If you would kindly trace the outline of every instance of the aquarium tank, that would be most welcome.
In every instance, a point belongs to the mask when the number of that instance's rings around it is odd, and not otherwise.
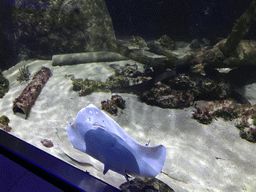
[[[256,0],[239,1],[217,0],[181,1],[158,0],[1,0],[0,6],[0,171],[0,191],[95,191],[150,191],[201,192],[210,191],[251,192],[256,191],[256,43],[255,37],[256,25]]]

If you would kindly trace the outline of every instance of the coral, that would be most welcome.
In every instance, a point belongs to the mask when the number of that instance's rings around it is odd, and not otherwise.
[[[124,76],[112,76],[108,78],[105,83],[106,83],[106,85],[110,88],[108,89],[112,89],[116,87],[128,87],[129,85],[129,78]]]
[[[0,117],[0,123],[4,125],[8,125],[8,124],[10,121],[8,117],[4,115],[3,115],[1,116]]]
[[[102,110],[106,111],[111,114],[113,115],[117,115],[118,110],[117,107],[112,101],[109,100],[105,101],[105,100],[101,102]]]
[[[21,76],[18,76],[16,80],[20,82],[21,83],[23,81],[28,81],[29,79],[30,73],[28,68],[29,67],[24,65],[24,67],[19,69],[20,75]]]
[[[8,126],[8,124],[10,121],[8,117],[4,115],[0,116],[0,128],[7,132],[9,132],[13,129],[12,128]]]
[[[176,90],[165,84],[159,83],[152,88],[152,89],[142,92],[139,94],[142,101],[149,103],[147,104],[156,105],[165,108],[179,108],[188,107],[192,105],[194,100],[194,96],[190,91],[184,90]]]
[[[214,80],[200,76],[194,76],[182,73],[184,74],[179,74],[172,78],[167,79],[154,85],[154,87],[150,89],[139,93],[140,97],[143,101],[153,105],[155,105],[166,108],[177,108],[188,107],[192,105],[195,100],[204,99],[208,100],[223,99],[227,98],[231,92],[231,87],[226,83],[219,81]]]
[[[130,64],[126,64],[125,66],[121,66],[116,68],[115,72],[115,76],[117,76],[121,75],[127,77],[135,77],[138,73],[138,68],[137,64],[132,65]]]
[[[164,75],[163,74],[164,78],[158,77],[156,78],[148,76],[137,76],[138,74],[145,75],[137,71],[137,65],[127,65],[121,68],[115,67],[116,71],[116,75],[110,77],[104,82],[106,83],[84,79],[86,80],[72,78],[73,84],[73,90],[78,91],[80,96],[84,96],[96,91],[110,92],[122,92],[135,93],[139,95],[141,100],[149,104],[159,106],[165,108],[181,108],[188,107],[193,105],[194,101],[201,99],[209,100],[224,99],[228,98],[232,91],[231,87],[229,84],[219,80],[214,80],[201,76],[197,76],[190,74],[181,73],[176,75],[170,74]]]
[[[197,119],[200,123],[205,124],[210,124],[212,122],[213,116],[209,110],[202,110],[198,107],[196,107],[196,111],[194,111],[193,115],[192,115],[194,119]]]
[[[124,192],[138,191],[151,192],[174,192],[174,190],[168,186],[168,185],[161,181],[155,178],[145,177],[141,178],[136,178],[132,180],[127,182],[120,185],[120,189]]]
[[[103,83],[99,81],[95,81],[86,79],[85,80],[72,78],[73,90],[75,91],[79,91],[79,96],[85,96],[91,94],[93,92],[107,92],[108,90],[107,86]]]
[[[210,101],[197,101],[195,104],[196,111],[194,111],[193,115],[192,115],[194,119],[196,119],[201,123],[205,124],[209,124],[211,123],[213,119],[218,119],[216,118],[220,117],[227,121],[232,120],[240,116],[240,110],[238,106],[234,100],[230,99],[224,99],[226,100]]]
[[[243,105],[241,106],[237,105],[235,101],[231,99],[224,99],[226,100],[218,101],[197,101],[195,105],[196,110],[193,114],[193,118],[199,121],[200,123],[205,124],[210,124],[214,118],[215,119],[216,119],[220,117],[227,121],[230,121],[236,119],[237,122],[235,126],[240,130],[240,137],[247,140],[251,142],[256,142],[256,105],[253,106],[249,105]]]
[[[251,142],[254,142],[255,144],[256,140],[256,128],[252,128],[244,127],[244,128],[240,130],[240,137],[247,140]]]
[[[121,96],[117,95],[112,95],[111,100],[116,106],[122,109],[126,108],[125,107],[125,102],[126,102]]]
[[[112,91],[114,92],[118,92],[117,90],[120,88],[124,88],[125,89],[130,87],[128,86],[132,86],[149,80],[152,78],[139,76],[135,77],[128,77],[121,75],[116,76],[114,75],[115,76],[111,76],[104,82],[96,81],[85,79],[86,80],[80,79],[75,79],[74,77],[70,78],[72,82],[74,91],[79,91],[79,96],[85,96],[90,94],[93,92],[108,92]]]
[[[102,110],[104,110],[113,115],[117,115],[118,109],[119,108],[124,109],[125,107],[125,101],[121,96],[117,95],[112,95],[111,100],[109,100],[105,101],[105,100],[101,102]]]
[[[8,92],[9,88],[9,82],[3,75],[1,71],[0,72],[0,98],[2,98],[5,94],[6,93]]]
[[[241,138],[245,139],[251,142],[256,142],[256,105],[251,106],[249,105],[244,105],[240,107],[240,115],[238,121],[240,122],[236,124],[236,126],[239,130],[240,128],[240,134]]]

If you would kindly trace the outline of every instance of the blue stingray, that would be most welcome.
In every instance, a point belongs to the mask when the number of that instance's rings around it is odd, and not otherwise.
[[[134,176],[155,177],[162,169],[164,165],[166,157],[166,150],[163,145],[149,146],[142,145],[137,142],[131,137],[112,119],[102,111],[98,109],[92,104],[87,107],[79,111],[73,123],[67,125],[67,131],[68,137],[73,147],[88,154],[89,155],[100,161],[104,164],[104,169],[103,174],[106,174],[109,169],[121,174],[127,178],[127,174]]]

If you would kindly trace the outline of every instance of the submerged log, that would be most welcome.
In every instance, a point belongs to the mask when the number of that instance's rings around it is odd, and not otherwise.
[[[175,67],[175,63],[179,60],[178,59],[175,55],[172,55],[168,57],[159,58],[155,58],[149,57],[140,53],[139,53],[134,50],[130,49],[122,44],[115,40],[108,40],[106,43],[110,51],[116,52],[126,57],[143,64],[147,65],[151,67],[156,67],[163,70],[167,68],[173,68]]]
[[[116,61],[125,60],[129,59],[119,54],[114,52],[104,51],[98,51],[100,52],[95,52],[77,53],[63,54],[57,55],[53,55],[52,60],[52,65],[54,66],[58,66],[71,65],[87,63],[100,62],[107,62]]]
[[[22,92],[18,98],[15,98],[14,102],[13,103],[13,112],[17,115],[21,117],[26,119],[28,116],[29,112],[31,108],[34,104],[38,96],[46,83],[52,74],[51,73],[50,69],[46,67],[42,67],[34,76],[32,80]]]
[[[202,51],[191,55],[190,61],[192,61],[191,66],[194,66],[198,64],[202,64],[203,66],[207,65],[211,68],[228,68],[248,66],[256,66],[254,62],[256,58],[256,41],[242,40],[253,24],[256,19],[256,0],[253,0],[248,9],[244,13],[237,21],[227,39],[224,39],[216,44],[212,49],[206,51]]]
[[[232,30],[232,31],[227,39],[227,40],[220,48],[224,55],[227,57],[231,56],[235,52],[238,45],[245,35],[246,35],[250,28],[252,26],[256,19],[256,0],[253,0],[249,7],[244,13],[237,21]]]

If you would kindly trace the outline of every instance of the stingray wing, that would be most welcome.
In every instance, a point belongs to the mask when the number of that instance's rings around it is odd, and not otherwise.
[[[67,129],[68,137],[71,143],[75,148],[88,154],[105,164],[104,174],[110,169],[124,175],[127,173],[134,176],[140,176],[155,177],[162,169],[164,165],[166,157],[166,150],[163,145],[149,146],[142,145],[137,142],[129,135],[110,117],[102,111],[98,109],[92,104],[81,110],[77,115],[75,120],[72,124],[68,124]]]

